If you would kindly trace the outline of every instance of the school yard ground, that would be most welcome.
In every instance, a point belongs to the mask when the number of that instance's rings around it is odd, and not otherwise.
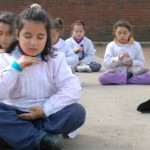
[[[84,106],[87,112],[86,121],[83,127],[79,131],[79,135],[75,139],[71,140],[65,140],[65,144],[67,145],[67,150],[150,150],[150,114],[142,114],[136,111],[137,106],[144,101],[148,100],[150,97],[150,85],[111,85],[103,86],[98,83],[97,79],[99,75],[104,71],[103,67],[99,73],[81,73],[79,74],[81,81],[85,83],[84,88],[83,86],[82,93],[80,103]],[[102,63],[103,59],[104,51],[105,47],[97,47],[97,56],[96,60]],[[147,64],[146,66],[150,69],[150,47],[145,47],[143,49]]]

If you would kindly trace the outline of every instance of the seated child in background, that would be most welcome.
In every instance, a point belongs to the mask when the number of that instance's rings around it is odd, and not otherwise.
[[[63,39],[59,37],[62,35],[63,27],[63,22],[60,18],[56,18],[56,19],[52,21],[51,28],[51,37],[52,47],[56,49],[57,51],[62,52],[64,53],[66,57],[66,61],[69,66],[71,67],[72,71],[73,73],[74,71],[74,67],[77,65],[78,59],[77,55],[73,52],[73,51]]]
[[[8,48],[8,47],[12,41],[13,41],[17,38],[14,37],[16,37],[15,32],[15,25],[16,15],[14,13],[8,12],[4,12],[0,14],[0,53],[4,53],[6,48]]]
[[[72,37],[71,37],[68,39],[66,41],[71,48],[78,57],[78,62],[76,68],[75,68],[77,72],[96,72],[100,70],[101,66],[100,64],[94,61],[95,53],[95,49],[93,44],[91,40],[84,36],[85,34],[85,27],[84,22],[83,22],[79,20],[72,24]]]
[[[150,84],[150,74],[146,73],[147,71],[148,73],[148,69],[144,68],[145,61],[144,58],[141,46],[139,43],[134,40],[132,32],[132,25],[128,23],[130,22],[124,21],[118,21],[114,26],[114,37],[115,35],[114,41],[110,42],[107,46],[104,58],[104,66],[107,70],[104,74],[99,77],[99,82],[102,84]]]

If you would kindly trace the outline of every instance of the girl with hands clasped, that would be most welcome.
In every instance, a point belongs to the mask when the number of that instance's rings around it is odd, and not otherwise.
[[[83,125],[85,118],[85,110],[81,105],[77,103],[80,97],[81,88],[79,79],[74,75],[72,73],[66,62],[64,54],[57,52],[51,48],[50,27],[50,23],[49,17],[45,11],[41,9],[41,6],[37,4],[33,4],[17,16],[16,25],[17,41],[15,41],[6,49],[6,53],[0,54],[0,115],[0,149],[4,149],[6,146],[16,150],[61,150],[63,147],[63,136],[68,137],[73,137],[77,135],[76,130]]]
[[[101,68],[101,64],[98,63],[94,61],[95,55],[95,51],[96,51],[92,42],[92,41],[85,36],[85,25],[83,21],[79,20],[77,21],[75,21],[72,25],[72,36],[70,38],[66,39],[66,42],[69,46],[74,52],[78,57],[78,61],[75,68],[76,72],[98,72]]]
[[[115,35],[114,41],[113,41],[107,45],[105,54],[104,59],[104,66],[107,70],[104,74],[100,75],[99,80],[100,84],[150,84],[150,74],[146,73],[149,70],[144,67],[145,63],[145,62],[141,46],[139,43],[134,40],[132,32],[132,25],[128,23],[130,22],[124,21],[118,21],[114,26],[114,37]]]

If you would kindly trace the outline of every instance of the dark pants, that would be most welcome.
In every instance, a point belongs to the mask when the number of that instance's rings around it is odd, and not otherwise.
[[[18,114],[22,113],[22,112],[14,107],[7,105],[3,103],[0,103],[0,138],[4,140],[5,141],[16,150],[31,150],[38,145],[39,145],[41,138],[47,133],[61,134],[66,135],[71,132],[82,126],[85,120],[85,110],[81,105],[76,103],[68,106],[63,109],[60,111],[48,117],[40,119],[34,120],[36,121],[31,121],[23,120],[18,117]]]

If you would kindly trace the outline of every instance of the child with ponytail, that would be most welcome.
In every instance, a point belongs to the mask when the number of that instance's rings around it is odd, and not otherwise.
[[[0,138],[11,147],[16,150],[62,150],[63,146],[63,136],[67,136],[82,126],[85,120],[85,109],[81,105],[77,103],[80,97],[80,91],[81,89],[79,79],[73,75],[69,67],[66,62],[65,57],[63,53],[58,53],[52,49],[51,45],[50,30],[50,22],[49,17],[39,4],[34,4],[20,13],[16,21],[17,37],[17,41],[14,41],[6,51],[7,52],[0,55],[0,96]],[[0,148],[4,148],[0,144]]]

